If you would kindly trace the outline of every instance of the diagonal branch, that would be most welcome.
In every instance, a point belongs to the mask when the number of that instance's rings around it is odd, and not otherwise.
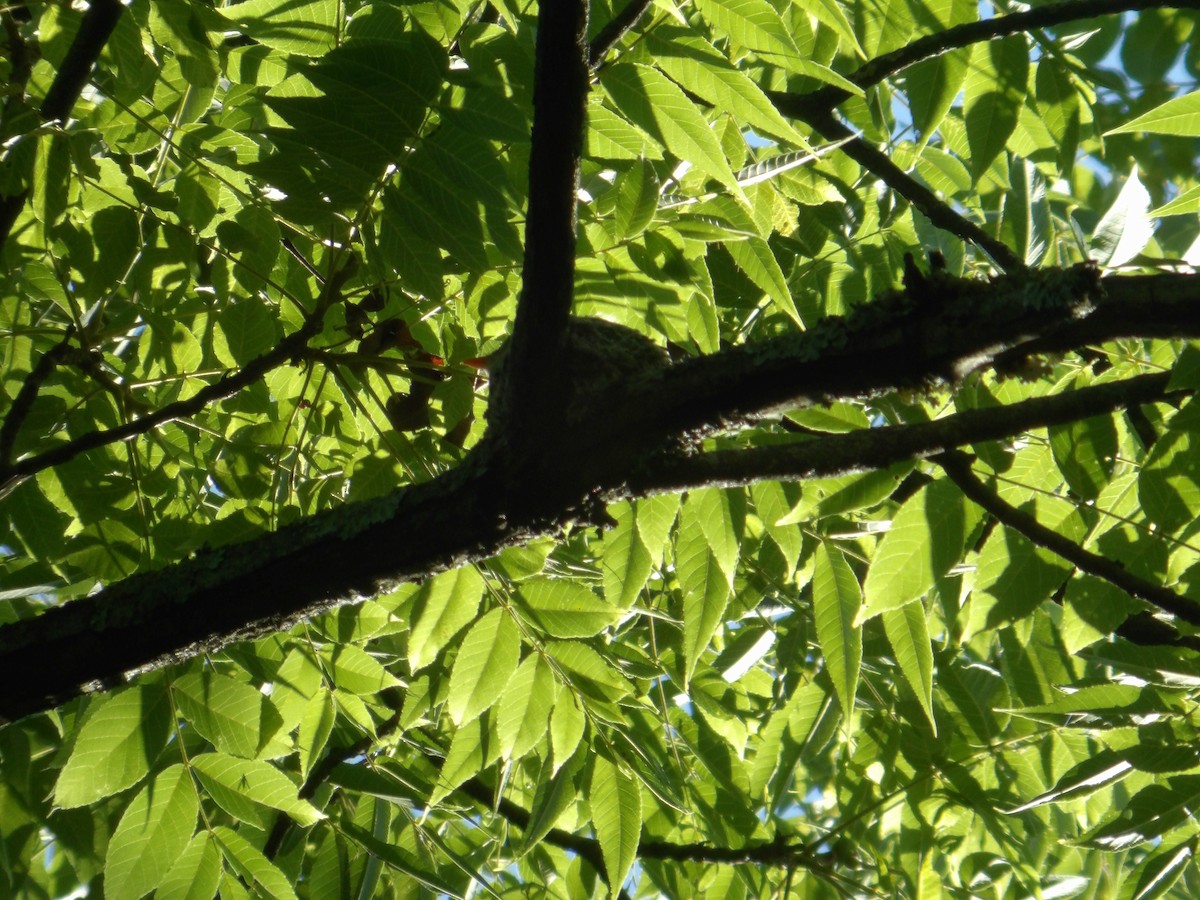
[[[794,95],[769,92],[771,99],[782,114],[801,119],[814,128],[828,140],[847,140],[840,149],[907,200],[936,226],[980,247],[1005,271],[1016,272],[1025,268],[1025,262],[1006,245],[957,212],[925,186],[899,168],[888,156],[858,137],[827,110],[807,110],[793,100]]]
[[[869,60],[845,78],[860,88],[869,88],[910,66],[953,50],[996,39],[1077,21],[1125,12],[1164,8],[1187,9],[1200,9],[1200,0],[1071,0],[1066,0],[1010,14],[961,24],[936,33],[925,35],[902,47]],[[797,117],[806,119],[811,114],[828,112],[853,95],[836,85],[825,85],[805,94],[787,94],[789,104]]]
[[[1169,374],[1151,374],[1028,400],[1002,407],[963,411],[929,422],[890,426],[822,437],[799,443],[738,450],[714,451],[689,457],[656,461],[627,485],[631,495],[690,490],[711,486],[732,487],[768,480],[803,481],[883,468],[904,460],[933,456],[965,445],[1015,436],[1030,430],[1104,414],[1133,405],[1163,400],[1168,394]]]
[[[112,33],[125,7],[119,0],[91,0],[73,41],[61,63],[40,108],[41,117],[48,122],[65,121],[87,82],[94,65]],[[0,197],[0,249],[4,246],[28,196],[28,190],[19,194]]]
[[[147,433],[165,423],[196,414],[213,402],[230,396],[255,382],[273,369],[303,355],[309,340],[320,332],[328,308],[341,297],[341,289],[356,269],[357,259],[351,256],[347,262],[324,286],[314,311],[307,316],[302,326],[279,342],[275,347],[252,360],[236,371],[206,386],[185,400],[173,402],[117,426],[88,433],[41,453],[10,464],[4,456],[0,456],[0,498],[25,479],[38,472],[67,462],[86,452]],[[40,386],[38,375],[44,365],[51,366],[67,353],[64,343],[47,352],[23,387],[0,429],[0,449],[10,449],[25,413],[18,406],[29,386]]]
[[[626,4],[597,34],[590,43],[588,53],[589,66],[594,68],[600,64],[607,52],[619,42],[639,21],[652,4],[654,0],[629,0]]]
[[[1072,564],[1081,571],[1103,579],[1139,599],[1192,625],[1200,625],[1200,604],[1159,585],[1154,584],[1127,571],[1120,563],[1086,550],[1068,538],[1043,525],[1032,515],[1009,504],[973,474],[969,457],[959,452],[941,454],[934,460],[967,497],[991,514],[1004,525],[1015,530],[1035,544],[1056,554]]]

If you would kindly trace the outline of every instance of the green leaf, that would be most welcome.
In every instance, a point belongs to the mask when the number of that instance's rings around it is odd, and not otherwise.
[[[183,675],[172,684],[172,692],[179,710],[193,727],[222,751],[242,758],[256,758],[283,725],[282,718],[270,699],[252,686],[209,670]]]
[[[296,896],[290,881],[279,868],[242,836],[228,827],[218,826],[212,829],[213,837],[230,867],[240,875],[243,880],[257,887],[259,895],[282,900],[295,900]]]
[[[967,137],[971,153],[970,166],[973,177],[977,182],[1005,147],[1017,124],[1018,114],[1025,97],[1029,63],[1027,44],[1024,35],[992,41],[982,46],[973,56],[974,66],[966,81],[964,109]]]
[[[642,814],[640,782],[606,757],[597,753],[592,759],[587,795],[592,821],[602,852],[610,894],[615,896],[623,885],[636,856],[641,834]]]
[[[406,875],[440,895],[457,898],[464,896],[448,882],[440,877],[436,871],[431,869],[415,854],[410,853],[397,843],[391,843],[380,840],[365,830],[349,822],[345,822],[340,826],[344,834],[352,841],[393,869]]]
[[[1200,775],[1171,777],[1165,785],[1151,785],[1139,791],[1113,820],[1090,831],[1078,842],[1080,846],[1112,851],[1120,851],[1156,840],[1192,819],[1193,811],[1200,800]]]
[[[186,767],[176,764],[157,774],[134,798],[123,814],[109,842],[105,867],[105,896],[115,898],[139,898],[160,885],[191,839],[199,807],[196,791]]]
[[[617,203],[615,211],[617,226],[621,235],[627,240],[635,238],[643,232],[652,220],[657,209],[660,188],[657,176],[652,166],[642,159],[622,172],[616,181]]]
[[[1156,443],[1145,461],[1138,478],[1138,498],[1147,516],[1161,528],[1169,533],[1193,521],[1200,507],[1200,460],[1192,448],[1193,432],[1168,429]]]
[[[1195,91],[1169,100],[1150,111],[1105,133],[1106,135],[1124,133],[1141,133],[1148,132],[1200,138],[1200,91]]]
[[[817,548],[813,581],[813,612],[817,635],[829,673],[839,698],[847,722],[852,720],[862,658],[862,632],[855,622],[862,601],[858,581],[841,552],[823,542]]]
[[[1136,869],[1127,876],[1117,900],[1152,900],[1167,894],[1192,862],[1196,854],[1197,838],[1194,837],[1182,843],[1159,846],[1140,862]]]
[[[429,806],[434,807],[465,781],[476,776],[495,756],[487,742],[488,730],[483,719],[476,717],[456,729],[429,800]]]
[[[1135,165],[1113,205],[1107,210],[1096,227],[1091,238],[1091,256],[1104,266],[1117,267],[1129,262],[1141,252],[1153,237],[1154,227],[1149,213],[1151,201],[1149,193],[1142,184]]]
[[[885,631],[900,669],[916,695],[935,735],[937,731],[933,710],[933,655],[926,614],[923,604],[917,600],[904,606],[884,612],[882,618]]]
[[[519,631],[510,614],[501,609],[493,609],[473,626],[463,639],[451,673],[447,709],[453,722],[460,727],[476,718],[495,703],[517,668],[521,644]]]
[[[533,620],[545,633],[558,638],[590,637],[619,621],[624,611],[599,599],[592,591],[580,584],[563,579],[533,578],[521,584],[519,594],[524,609],[530,613]]]
[[[575,697],[570,691],[559,691],[550,720],[550,736],[553,761],[552,774],[557,772],[567,760],[571,759],[583,736],[586,726],[586,716]]]
[[[776,110],[760,87],[739,70],[709,42],[681,28],[659,26],[647,35],[647,42],[652,51],[656,66],[683,88],[731,115],[756,131],[800,148],[807,148],[807,142]]]
[[[336,709],[331,692],[323,690],[313,696],[305,707],[300,723],[298,738],[301,772],[302,777],[307,778],[312,766],[320,757],[332,732],[336,716]]]
[[[1113,475],[1118,451],[1118,436],[1116,427],[1111,416],[1100,416],[1049,428],[1050,445],[1055,461],[1072,490],[1085,500],[1095,500]]]
[[[551,712],[554,706],[557,687],[552,671],[539,655],[531,654],[520,665],[501,696],[495,719],[495,724],[501,755],[509,759],[519,759],[533,749],[549,729]]]
[[[704,173],[722,183],[738,198],[746,200],[716,136],[704,118],[678,87],[655,69],[635,63],[619,63],[603,72],[601,82],[621,113],[659,142],[676,157],[691,163]]]
[[[203,785],[216,802],[237,818],[243,818],[257,827],[267,827],[268,820],[260,807],[268,807],[285,813],[301,826],[311,825],[324,818],[323,814],[309,803],[297,797],[298,787],[275,767],[263,761],[239,759],[219,753],[206,753],[193,756],[190,761],[193,769]]]
[[[339,6],[334,0],[300,0],[296,3],[285,0],[245,0],[239,3],[215,9],[248,37],[262,44],[284,52],[308,56],[320,56],[333,48],[338,40]]]
[[[408,644],[409,666],[414,673],[429,665],[456,634],[476,617],[485,584],[474,567],[466,566],[434,577],[423,584],[414,603],[412,617],[414,622]]]
[[[967,522],[961,494],[948,480],[940,480],[926,487],[907,501],[894,516],[891,529],[883,536],[864,583],[864,602],[860,621],[890,609],[897,609],[923,596],[933,587],[934,581],[960,560],[966,536]]]
[[[734,508],[734,491],[716,488],[709,488],[688,493],[682,509],[681,530],[692,530],[698,525],[699,529],[726,576],[732,582],[740,551],[740,524]]]
[[[585,753],[576,753],[565,758],[563,762],[553,767],[543,764],[531,806],[529,822],[523,837],[523,845],[526,850],[535,846],[547,835],[566,811],[574,805],[579,794],[578,777],[584,766]]]
[[[604,536],[602,563],[602,573],[604,596],[613,607],[621,611],[627,611],[634,605],[646,584],[652,570],[655,559],[643,541],[634,509],[630,504],[620,504],[609,510],[617,522],[616,527],[609,529]],[[658,555],[660,559],[662,542],[658,542]]]
[[[334,645],[328,652],[322,652],[335,685],[341,690],[360,695],[367,696],[377,693],[385,688],[399,686],[399,681],[371,656],[357,646],[350,644]]]
[[[196,834],[174,861],[155,893],[155,900],[210,900],[216,894],[222,870],[220,850],[209,832],[205,830]]]
[[[762,238],[751,236],[744,240],[726,242],[725,247],[736,264],[756,286],[766,293],[776,308],[787,315],[795,322],[803,327],[803,323],[793,300],[785,277],[769,244]]]
[[[86,806],[135,784],[148,773],[150,765],[164,747],[171,732],[170,704],[166,689],[159,683],[151,681],[115,693],[94,703],[93,709],[84,721],[71,753],[55,785],[55,803],[65,808]]]
[[[695,671],[701,655],[708,646],[721,622],[731,594],[732,579],[711,549],[700,519],[699,502],[684,505],[684,515],[676,542],[676,568],[683,597],[683,652],[686,663],[684,671],[685,683]]]

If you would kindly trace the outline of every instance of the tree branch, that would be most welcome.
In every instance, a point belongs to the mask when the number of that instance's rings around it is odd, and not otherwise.
[[[1007,406],[958,412],[930,422],[882,427],[822,437],[798,443],[748,449],[715,451],[688,457],[656,461],[628,483],[630,496],[700,489],[707,486],[734,487],[769,480],[800,481],[815,478],[826,478],[886,467],[902,460],[932,456],[956,447],[1010,437],[1035,429],[1105,414],[1131,405],[1162,400],[1167,396],[1168,374],[1151,374],[1028,400]]]
[[[594,68],[598,66],[608,51],[618,43],[639,21],[652,4],[654,0],[629,0],[626,4],[600,31],[590,43],[588,53],[589,68]]]
[[[590,498],[612,499],[640,491],[677,489],[731,470],[726,457],[701,457],[699,462],[660,460],[661,448],[684,436],[739,425],[782,408],[954,380],[1018,346],[1041,339],[1067,347],[1074,341],[1164,332],[1164,321],[1180,335],[1200,335],[1200,280],[1161,276],[1136,280],[1140,289],[1158,296],[1155,316],[1147,316],[1141,301],[1116,278],[1108,298],[1102,297],[1094,271],[1083,267],[980,282],[932,279],[866,304],[846,320],[832,316],[809,331],[676,364],[621,391],[612,390],[557,430],[558,454],[515,455],[498,471],[490,448],[485,443],[449,474],[378,498],[318,514],[244,544],[201,551],[194,558],[113,584],[102,591],[0,629],[0,716],[15,718],[119,682],[126,677],[289,627],[303,618],[487,556],[578,519]],[[960,443],[1001,437],[1000,422],[1017,433],[1055,415],[1081,417],[1097,414],[1102,396],[1119,405],[1162,396],[1166,374],[1030,401],[1021,412],[975,411],[949,425],[906,426],[842,436],[842,457],[827,449],[804,469],[785,457],[791,475],[887,464],[925,441],[926,454]],[[961,422],[976,422],[979,432],[953,431]],[[769,455],[764,449],[754,461],[758,474]],[[791,453],[817,453],[799,444]]]
[[[506,411],[506,440],[535,440],[543,425],[561,417],[565,395],[563,381],[555,376],[562,368],[566,330],[573,297],[576,237],[576,209],[588,85],[587,0],[540,0],[538,11],[529,201],[526,224],[523,287],[502,373],[493,387],[493,403],[499,402]]]
[[[1159,585],[1154,584],[1127,571],[1120,563],[1091,552],[1038,522],[1034,516],[1009,504],[973,474],[969,457],[961,453],[953,452],[939,455],[934,460],[967,497],[991,514],[1004,525],[1021,534],[1033,543],[1058,555],[1080,570],[1109,582],[1132,596],[1144,601],[1192,625],[1200,625],[1200,604]]]
[[[902,47],[868,61],[846,78],[863,89],[873,86],[912,65],[978,43],[1072,22],[1130,11],[1164,8],[1187,9],[1200,9],[1200,0],[1067,0],[1011,14],[961,24],[937,33],[925,35]],[[788,102],[797,117],[807,119],[808,115],[829,111],[854,95],[834,85],[827,85],[803,94],[780,94],[775,96],[791,98]]]
[[[125,7],[119,0],[92,0],[71,45],[61,63],[40,108],[41,117],[48,122],[65,121],[87,82],[94,65],[112,33]],[[4,246],[29,194],[25,192],[0,198],[0,249]]]
[[[315,307],[298,330],[284,338],[275,347],[252,360],[236,371],[206,386],[187,399],[170,403],[140,417],[111,428],[91,432],[46,451],[10,464],[6,456],[0,454],[0,498],[25,479],[38,472],[67,462],[86,452],[144,434],[165,423],[196,414],[213,402],[231,396],[259,379],[275,368],[303,355],[308,341],[320,332],[328,308],[341,297],[341,290],[356,268],[356,259],[351,256],[343,268],[326,282]],[[59,346],[42,357],[33,375],[27,380],[0,429],[0,449],[10,448],[25,414],[17,408],[31,383],[36,388],[41,384],[35,376],[48,356],[52,365],[67,353],[66,349],[53,356]],[[10,421],[16,421],[10,438]],[[32,405],[34,395],[27,400]]]
[[[907,200],[936,226],[982,248],[1004,271],[1015,272],[1025,269],[1025,262],[1003,243],[954,210],[926,187],[899,168],[886,155],[857,136],[829,112],[817,109],[807,110],[792,100],[795,95],[768,92],[768,96],[782,114],[801,119],[830,141],[849,139],[839,148]]]

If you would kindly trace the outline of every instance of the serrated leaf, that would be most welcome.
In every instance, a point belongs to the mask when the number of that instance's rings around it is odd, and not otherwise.
[[[745,201],[745,197],[714,132],[694,105],[689,101],[680,88],[655,69],[635,63],[618,63],[604,72],[601,82],[620,111],[675,156],[690,163],[725,186],[738,198]]]
[[[331,734],[336,717],[336,708],[330,691],[322,690],[313,696],[305,707],[299,726],[298,741],[302,777],[307,778],[312,766],[320,757]]]
[[[240,834],[225,826],[217,826],[211,830],[213,837],[230,867],[246,881],[258,887],[260,893],[277,900],[295,900],[296,896],[290,881],[280,869]]]
[[[685,683],[695,671],[701,655],[708,646],[721,623],[730,598],[732,581],[711,549],[702,529],[694,518],[689,521],[685,507],[685,518],[676,540],[676,569],[683,597],[683,653],[686,663],[684,671]]]
[[[517,668],[521,644],[519,631],[511,616],[501,608],[492,610],[474,625],[462,641],[451,674],[446,706],[452,721],[459,727],[476,718],[495,703]]]
[[[549,729],[551,712],[554,706],[557,687],[552,671],[539,655],[531,654],[521,664],[505,689],[498,706],[495,720],[500,752],[505,758],[518,759],[526,755],[539,742]]]
[[[790,292],[786,279],[769,244],[760,237],[752,236],[744,240],[727,242],[724,246],[740,270],[761,290],[768,296],[776,308],[803,328],[803,323]]]
[[[290,779],[269,763],[256,760],[244,760],[218,753],[207,753],[193,756],[190,762],[200,781],[216,802],[236,817],[243,818],[259,827],[266,827],[267,820],[257,807],[266,807],[284,812],[298,824],[304,826],[311,825],[324,818],[324,814],[297,796],[298,788]]]
[[[372,695],[386,688],[398,686],[400,682],[376,660],[360,648],[352,644],[339,644],[322,653],[334,683],[340,690],[364,696]]]
[[[283,725],[282,717],[269,699],[251,685],[209,670],[183,675],[172,684],[172,691],[179,710],[193,727],[222,751],[242,758],[255,758]]]
[[[429,806],[434,807],[465,781],[479,773],[494,755],[487,744],[488,730],[483,719],[476,717],[456,729],[429,800]]]
[[[114,899],[125,898],[136,900],[158,887],[188,844],[195,826],[199,803],[193,783],[185,766],[176,764],[158,773],[134,798],[123,814],[109,842],[105,864],[105,895]]]
[[[652,166],[644,160],[640,160],[619,174],[616,184],[617,203],[615,213],[619,233],[627,240],[635,238],[641,234],[653,219],[658,206],[659,184],[657,176]]]
[[[853,719],[854,704],[862,658],[862,630],[855,622],[862,601],[858,580],[839,550],[822,542],[817,548],[812,584],[813,592],[813,614],[818,638],[829,674],[839,698],[847,723]]]
[[[178,856],[155,892],[155,900],[212,900],[217,891],[222,870],[220,850],[207,830],[202,830],[194,836],[183,851]]]
[[[593,823],[602,854],[611,895],[616,895],[623,884],[635,858],[640,841],[642,817],[640,782],[601,754],[593,756],[587,796]]]
[[[1128,262],[1138,255],[1150,241],[1154,233],[1153,221],[1149,213],[1151,202],[1150,194],[1141,182],[1135,165],[1116,199],[1097,224],[1090,241],[1090,257],[1105,267],[1118,267]]]
[[[465,896],[428,867],[418,855],[410,853],[398,844],[380,840],[352,822],[343,822],[339,827],[348,838],[370,854],[392,868],[408,876],[441,896],[459,898]]]
[[[1126,877],[1117,900],[1154,900],[1167,894],[1194,859],[1198,840],[1194,837],[1184,843],[1157,847]]]
[[[1148,132],[1193,137],[1200,137],[1200,90],[1169,100],[1148,112],[1116,128],[1110,130],[1105,134]]]
[[[966,515],[961,494],[950,481],[941,480],[929,485],[904,503],[893,519],[892,526],[880,542],[864,583],[864,602],[860,621],[890,609],[896,609],[920,598],[933,587],[934,581],[960,560],[966,535]]]
[[[1166,784],[1155,784],[1144,788],[1135,795],[1113,820],[1090,831],[1078,841],[1078,845],[1112,851],[1125,850],[1143,843],[1154,841],[1192,819],[1200,799],[1200,776],[1189,775],[1170,778]]]
[[[582,738],[586,727],[586,715],[571,691],[559,691],[551,717],[550,724],[551,746],[553,762],[552,774],[558,771],[564,763],[572,757]]]
[[[331,0],[246,0],[226,7],[217,7],[216,11],[238,26],[248,38],[281,51],[308,56],[320,56],[334,47],[338,39],[339,5]]]
[[[473,566],[466,566],[441,574],[425,582],[417,596],[413,608],[414,622],[408,643],[409,665],[414,673],[429,665],[456,634],[476,617],[484,588],[483,580]]]
[[[697,35],[684,29],[661,26],[647,34],[647,41],[653,52],[655,64],[680,86],[730,114],[760,134],[769,135],[796,147],[807,148],[807,141],[778,113],[761,88],[739,70],[714,46]]]
[[[152,762],[165,745],[171,732],[170,705],[166,689],[159,683],[145,683],[113,694],[101,701],[97,710],[86,718],[55,786],[55,803],[64,808],[85,806],[133,785],[146,775]]]
[[[641,538],[633,505],[621,504],[610,510],[618,524],[605,532],[601,562],[604,595],[609,604],[622,611],[627,611],[632,607],[645,586],[653,567],[654,559]]]
[[[601,600],[588,588],[575,582],[563,579],[533,578],[521,584],[519,594],[523,606],[542,630],[553,637],[564,638],[590,637],[599,633],[619,620],[624,611]]]
[[[547,764],[542,765],[530,811],[529,823],[525,830],[522,841],[523,847],[527,850],[542,840],[555,825],[561,815],[575,803],[579,795],[577,778],[583,767],[585,755],[577,752],[552,768]]]
[[[937,731],[933,710],[933,656],[925,609],[918,600],[901,607],[884,612],[882,618],[885,631],[901,670],[917,697],[935,735]]]

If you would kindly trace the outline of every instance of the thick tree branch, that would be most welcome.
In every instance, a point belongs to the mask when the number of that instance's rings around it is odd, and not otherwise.
[[[710,486],[733,487],[769,480],[800,481],[815,478],[828,478],[873,469],[881,469],[903,460],[928,457],[965,445],[1012,437],[1033,429],[1065,423],[1107,413],[1132,405],[1165,399],[1170,375],[1152,374],[1032,399],[1003,407],[962,411],[929,422],[890,426],[817,438],[799,443],[738,450],[715,451],[688,457],[661,460],[629,481],[630,495],[691,490]]]
[[[1200,279],[1164,275],[1136,280],[1140,293],[1115,278],[1104,298],[1094,271],[1084,268],[982,282],[931,279],[867,304],[847,319],[831,318],[805,332],[667,367],[625,389],[608,391],[557,430],[558,454],[515,455],[497,470],[495,449],[486,442],[454,471],[436,480],[317,515],[245,544],[202,551],[193,559],[111,585],[103,591],[0,629],[0,716],[12,718],[49,708],[75,695],[119,682],[124,677],[289,627],[305,617],[492,554],[586,515],[587,498],[610,498],[686,485],[681,464],[662,459],[662,448],[684,436],[742,424],[780,409],[908,387],[947,383],[1035,339],[1063,350],[1080,342],[1143,334],[1200,335]],[[1165,375],[1030,402],[1034,411],[1115,392],[1112,402],[1137,402],[1162,393]],[[870,432],[844,440],[865,441],[858,463],[847,450],[836,464],[844,468],[885,464]],[[980,433],[959,432],[962,443],[1002,436],[992,424],[1002,413],[976,414]],[[954,435],[932,433],[926,453],[945,448]],[[886,433],[895,447],[900,435],[921,433],[917,425]],[[1080,418],[1097,413],[1086,399],[1074,410]],[[1008,423],[1018,432],[1036,424],[1029,418]],[[1154,295],[1158,305],[1144,306],[1146,292]]]
[[[576,210],[588,85],[587,0],[540,0],[538,13],[529,202],[526,222],[523,285],[503,373],[492,390],[505,409],[507,440],[532,439],[533,432],[562,414],[564,399],[562,380],[555,376],[562,368],[566,329],[573,298],[576,237]]]
[[[1105,580],[1137,598],[1192,625],[1200,625],[1200,604],[1159,585],[1154,584],[1129,572],[1119,563],[1089,551],[1037,521],[1034,516],[1009,504],[973,474],[969,457],[956,452],[941,455],[934,460],[967,497],[998,519],[1002,524],[1017,531],[1033,543],[1058,555],[1081,571]]]

